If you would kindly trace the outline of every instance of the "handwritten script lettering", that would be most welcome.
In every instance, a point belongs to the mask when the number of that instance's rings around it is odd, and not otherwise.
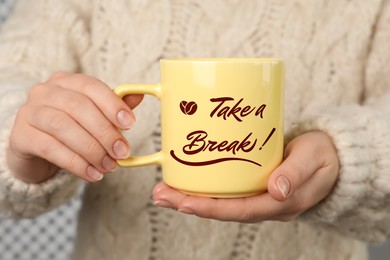
[[[257,138],[252,141],[249,140],[252,134],[253,133],[249,133],[242,141],[236,140],[229,142],[225,140],[220,142],[212,140],[207,140],[208,135],[205,131],[199,130],[191,133],[187,135],[187,140],[190,140],[191,142],[183,147],[183,152],[188,155],[196,154],[200,152],[203,152],[207,150],[211,152],[216,150],[220,152],[226,151],[227,152],[231,152],[234,154],[239,151],[243,151],[243,152],[247,153],[253,150],[257,142]]]
[[[209,135],[208,131],[202,130],[196,130],[187,134],[185,142],[179,154],[174,150],[170,150],[170,154],[173,159],[182,164],[190,166],[203,166],[220,163],[228,161],[239,161],[249,163],[261,167],[260,163],[247,158],[247,154],[253,152],[254,150],[261,151],[277,130],[273,127],[266,138],[259,140],[257,139],[255,129],[248,129],[248,134],[240,137],[236,137],[229,140],[221,134],[218,134],[218,138]],[[213,106],[210,113],[210,118],[229,120],[240,122],[244,121],[246,117],[253,116],[258,119],[263,119],[267,104],[257,104],[257,106],[246,105],[244,98],[236,99],[232,97],[217,97],[209,99]],[[198,106],[195,101],[182,101],[179,106],[181,110],[186,117],[191,116],[197,111]],[[195,158],[201,153],[205,153],[208,155],[200,157],[208,160],[200,160]],[[250,123],[250,127],[257,128],[257,124]],[[245,126],[240,125],[240,128]],[[220,121],[218,124],[222,124]]]
[[[255,116],[260,116],[258,117],[263,118],[263,113],[267,105],[263,104],[256,108],[256,107],[247,106],[241,107],[240,105],[244,99],[242,98],[231,107],[229,106],[230,103],[236,101],[231,97],[221,97],[217,98],[213,98],[209,100],[218,105],[211,111],[210,115],[211,119],[215,114],[218,117],[223,117],[224,120],[232,116],[236,120],[239,122],[242,122],[242,118],[247,116],[255,112]],[[224,104],[228,102],[229,104]]]
[[[191,142],[184,146],[182,152],[187,155],[192,155],[207,151],[211,152],[215,151],[232,153],[234,156],[238,152],[250,153],[254,149],[258,139],[251,140],[252,133],[250,133],[242,140],[236,140],[229,142],[225,140],[221,141],[217,141],[208,139],[208,135],[205,131],[201,130],[196,130],[187,135],[187,139]],[[224,156],[216,159],[204,161],[195,162],[191,161],[187,161],[178,157],[172,149],[170,153],[173,158],[181,163],[192,166],[201,166],[213,164],[228,161],[243,161],[251,163],[261,167],[261,164],[251,160],[239,157],[232,157]]]

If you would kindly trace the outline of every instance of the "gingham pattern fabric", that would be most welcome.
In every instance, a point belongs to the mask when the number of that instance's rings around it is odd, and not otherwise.
[[[1,23],[5,20],[12,9],[12,8],[14,4],[15,0],[0,0],[0,23]]]
[[[13,219],[0,220],[0,260],[68,260],[73,250],[73,245],[76,229],[77,213],[80,206],[80,198],[78,197],[57,209],[33,219],[11,220]]]
[[[69,258],[73,248],[73,243],[75,235],[76,223],[76,218],[77,212],[80,207],[80,196],[59,208],[34,219],[30,219],[12,220],[13,219],[0,220],[0,260],[47,260],[51,259],[60,260],[65,260]],[[15,0],[0,0],[0,26],[6,19],[12,10]]]

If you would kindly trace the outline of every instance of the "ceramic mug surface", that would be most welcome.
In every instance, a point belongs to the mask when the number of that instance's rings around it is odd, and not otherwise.
[[[121,97],[130,94],[150,94],[156,96],[161,102],[162,151],[151,155],[131,158],[118,161],[119,165],[125,167],[155,164],[161,164],[164,183],[184,193],[203,196],[225,198],[250,196],[266,191],[269,175],[282,162],[284,133],[283,126],[284,118],[283,61],[276,59],[188,59],[164,59],[160,61],[161,71],[161,82],[157,84],[127,84],[116,87],[115,92]]]

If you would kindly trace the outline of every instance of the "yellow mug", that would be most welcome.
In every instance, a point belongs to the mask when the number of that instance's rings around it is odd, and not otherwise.
[[[118,164],[123,167],[160,164],[163,172],[163,179],[166,184],[186,194],[220,198],[227,198],[251,196],[266,191],[269,175],[282,162],[284,133],[283,126],[284,118],[283,61],[276,59],[235,58],[219,59],[215,58],[197,59],[187,58],[183,59],[164,59],[160,61],[161,79],[160,84],[126,84],[117,87],[114,91],[120,97],[130,94],[148,94],[156,96],[161,102],[162,150],[155,154],[119,160]]]

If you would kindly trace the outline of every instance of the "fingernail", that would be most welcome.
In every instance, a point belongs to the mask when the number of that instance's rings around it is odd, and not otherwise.
[[[191,210],[193,209],[185,208],[181,208],[177,210],[182,213],[191,215],[195,215],[195,211]]]
[[[134,115],[131,115],[128,111],[124,110],[120,110],[117,115],[117,119],[120,125],[125,129],[130,129],[134,125],[135,121]]]
[[[129,157],[130,153],[130,151],[128,147],[124,141],[122,140],[118,140],[114,143],[113,148],[113,150],[116,156],[121,159],[125,159],[125,158]]]
[[[288,178],[282,175],[278,177],[276,182],[279,190],[285,199],[286,198],[287,198],[289,194],[291,186],[289,181]]]
[[[98,181],[103,179],[103,174],[100,172],[95,168],[91,166],[88,166],[87,171],[87,175],[94,180]]]
[[[109,156],[107,155],[103,158],[102,163],[102,167],[106,170],[110,172],[114,171],[116,170],[118,166],[115,160],[114,160]]]
[[[156,194],[160,192],[163,188],[164,187],[159,186],[154,188],[154,193]]]
[[[168,208],[173,208],[172,204],[166,201],[162,200],[156,200],[155,202],[154,200],[154,205],[161,207]]]

